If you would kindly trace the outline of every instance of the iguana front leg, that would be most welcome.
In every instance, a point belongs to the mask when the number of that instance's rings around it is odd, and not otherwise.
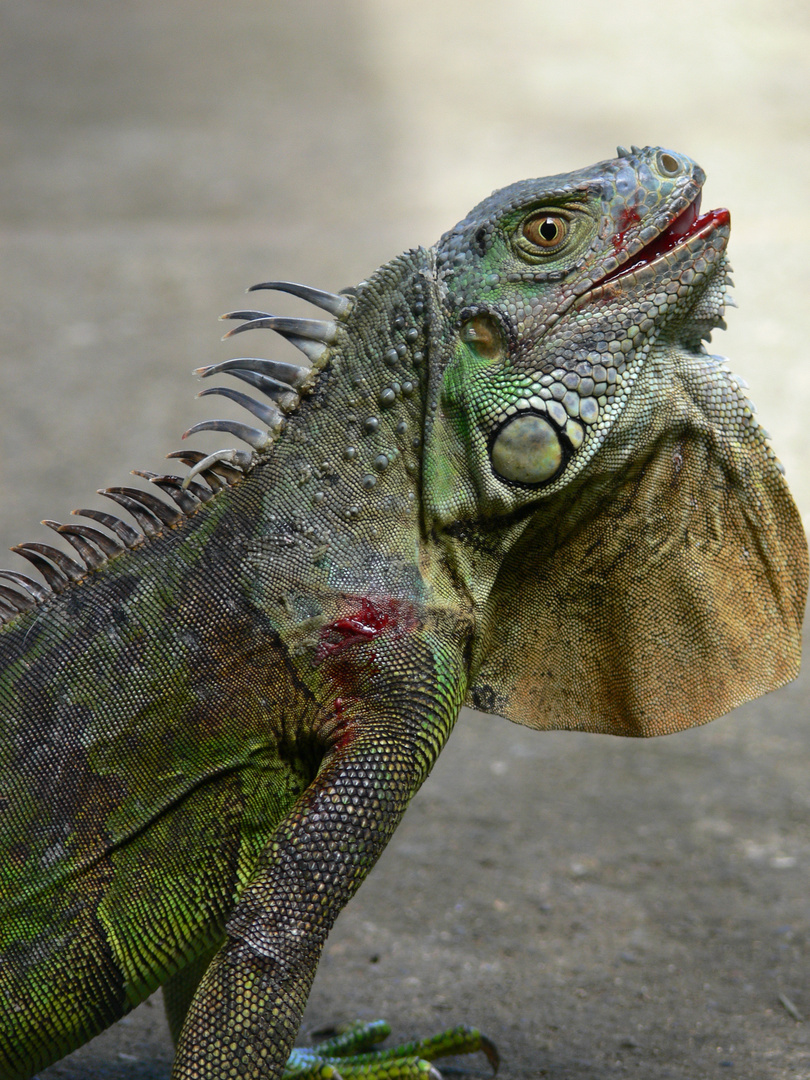
[[[227,1077],[274,1078],[281,1075],[300,1022],[322,947],[335,918],[376,861],[392,834],[409,801],[429,771],[450,730],[467,685],[457,658],[433,686],[421,686],[409,696],[394,695],[372,715],[358,702],[354,713],[346,706],[315,781],[276,830],[227,924],[227,939],[208,968],[191,1003],[178,1045],[173,1080],[200,1080]]]

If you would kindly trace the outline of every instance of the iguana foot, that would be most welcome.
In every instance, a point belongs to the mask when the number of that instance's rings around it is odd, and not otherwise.
[[[497,1073],[499,1058],[495,1045],[473,1028],[461,1025],[425,1040],[411,1042],[382,1050],[371,1049],[390,1034],[390,1027],[384,1020],[366,1024],[355,1023],[340,1029],[336,1035],[309,1048],[297,1048],[292,1051],[283,1075],[284,1080],[441,1080],[441,1075],[429,1062],[443,1056],[483,1052]]]

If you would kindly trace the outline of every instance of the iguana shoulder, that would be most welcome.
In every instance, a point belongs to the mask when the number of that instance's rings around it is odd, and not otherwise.
[[[146,476],[153,489],[111,488],[105,493],[132,519],[85,509],[74,524],[49,523],[73,550],[37,543],[17,547],[45,580],[3,571],[0,589],[0,1069],[8,1078],[24,1078],[90,1037],[163,983],[178,1045],[175,1078],[281,1075],[327,932],[380,853],[443,745],[464,701],[533,726],[648,735],[703,722],[791,678],[797,671],[808,564],[804,532],[773,453],[737,380],[703,344],[722,320],[727,284],[728,212],[699,213],[703,173],[695,162],[666,150],[634,148],[586,170],[511,186],[486,199],[432,248],[409,251],[342,295],[277,281],[256,287],[290,292],[321,309],[317,320],[242,309],[232,334],[268,328],[294,342],[306,359],[300,366],[247,357],[201,368],[201,376],[232,376],[251,391],[212,387],[246,408],[251,423],[216,420],[194,426],[230,434],[247,447],[208,454],[184,449],[185,476]]]

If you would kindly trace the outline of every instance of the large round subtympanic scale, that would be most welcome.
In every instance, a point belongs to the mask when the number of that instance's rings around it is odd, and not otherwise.
[[[494,471],[503,478],[517,483],[530,484],[539,484],[553,477],[562,463],[562,447],[556,430],[545,418],[533,413],[519,415],[509,422],[500,430],[492,446],[491,459]]]

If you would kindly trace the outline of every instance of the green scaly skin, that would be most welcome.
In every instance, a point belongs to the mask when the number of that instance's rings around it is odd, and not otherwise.
[[[162,522],[131,501],[148,536],[104,560],[90,541],[86,573],[60,572],[46,551],[23,550],[54,586],[28,606],[30,583],[0,583],[0,906],[0,1076],[26,1078],[111,1024],[163,983],[176,1054],[174,1080],[282,1076],[327,932],[381,852],[445,742],[463,702],[535,726],[652,736],[703,722],[796,676],[807,573],[805,536],[777,464],[737,380],[701,344],[723,319],[728,212],[697,213],[701,168],[674,152],[634,148],[586,170],[515,185],[489,197],[433,248],[413,250],[383,267],[333,308],[334,324],[314,333],[313,368],[284,390],[253,455],[202,463],[184,495],[184,512]],[[289,1066],[312,1076],[353,1076],[368,1064],[331,1043]],[[368,1076],[426,1076],[432,1043],[375,1061]],[[448,1041],[464,1050],[489,1048],[475,1032]]]

